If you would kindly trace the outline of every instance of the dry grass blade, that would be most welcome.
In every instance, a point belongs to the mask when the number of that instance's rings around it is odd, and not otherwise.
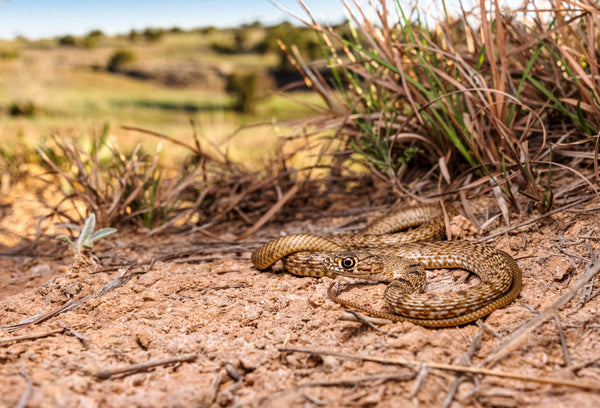
[[[317,355],[327,355],[358,360],[375,362],[383,364],[389,364],[407,366],[418,368],[425,366],[434,369],[464,373],[480,374],[523,381],[562,386],[566,386],[593,391],[600,391],[600,383],[595,383],[563,379],[558,379],[546,377],[533,377],[515,373],[483,368],[440,363],[434,362],[423,362],[394,358],[388,358],[357,354],[351,354],[329,351],[284,347],[278,347],[279,352],[290,352],[305,353]]]
[[[0,338],[0,345],[26,340],[41,338],[50,336],[54,334],[62,333],[66,331],[66,328],[60,328],[62,329],[57,329],[40,333],[28,334],[29,335],[16,336]]]
[[[100,379],[107,379],[114,375],[129,374],[147,370],[155,367],[179,363],[193,361],[199,356],[196,354],[185,354],[185,355],[173,357],[156,361],[152,361],[145,363],[135,364],[115,369],[98,371],[95,376]]]
[[[270,208],[255,224],[241,235],[238,239],[244,239],[252,235],[274,216],[281,208],[287,202],[297,193],[298,189],[298,185],[294,184],[281,198],[277,203]]]
[[[55,176],[64,182],[56,181],[65,197],[53,209],[54,215],[61,217],[66,214],[72,214],[69,221],[80,224],[87,215],[78,212],[83,205],[87,213],[95,213],[100,225],[116,225],[131,222],[150,228],[169,219],[173,213],[177,215],[181,209],[178,205],[182,191],[194,184],[202,168],[199,164],[191,166],[184,162],[181,169],[168,170],[160,167],[158,153],[146,154],[141,152],[141,147],[137,146],[131,153],[125,154],[116,147],[108,144],[108,129],[105,127],[104,133],[98,137],[94,137],[88,150],[70,140],[53,137],[53,144],[37,149],[44,162],[53,170]],[[169,179],[169,174],[178,174]]]
[[[422,164],[445,163],[438,167],[438,179],[446,182],[449,187],[469,173],[488,179],[501,191],[504,200],[519,212],[524,206],[518,202],[531,199],[540,212],[549,211],[553,205],[552,178],[562,173],[550,158],[557,141],[577,144],[579,151],[586,153],[597,139],[600,128],[600,86],[599,65],[595,56],[597,37],[597,8],[592,1],[553,1],[549,9],[536,8],[533,3],[525,2],[520,9],[510,10],[501,7],[499,2],[480,1],[477,6],[457,17],[448,14],[431,28],[424,22],[417,6],[410,10],[398,1],[393,2],[394,10],[388,9],[388,2],[379,0],[364,6],[355,1],[344,4],[354,29],[349,36],[319,24],[305,5],[299,1],[309,18],[295,17],[321,36],[331,78],[324,80],[318,69],[307,63],[295,52],[289,55],[304,76],[306,84],[316,91],[332,109],[331,113],[347,117],[334,136],[345,150],[350,152],[348,167],[360,163],[380,178],[386,178],[398,193],[410,190],[402,185],[408,162],[415,164],[417,157]],[[414,138],[398,137],[402,134],[416,134]],[[562,162],[560,166],[567,169],[570,164]],[[375,22],[367,16],[376,16]]]
[[[29,399],[30,399],[33,392],[33,382],[27,371],[25,364],[23,364],[21,370],[21,376],[25,379],[26,383],[26,388],[24,392],[18,402],[15,408],[23,408],[27,407],[29,403]]]
[[[497,362],[508,353],[512,351],[518,344],[521,339],[541,324],[554,317],[559,308],[565,304],[584,286],[600,272],[600,261],[596,261],[587,267],[586,273],[579,278],[577,282],[570,286],[568,290],[559,297],[547,308],[539,314],[534,317],[520,327],[514,332],[487,357],[480,365],[484,365],[491,366]]]

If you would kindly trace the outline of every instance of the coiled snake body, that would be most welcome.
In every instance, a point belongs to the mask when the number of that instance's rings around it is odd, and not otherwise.
[[[384,295],[387,305],[394,313],[376,310],[364,305],[337,297],[332,286],[329,291],[329,297],[337,303],[394,321],[409,321],[423,326],[438,327],[461,325],[481,318],[513,301],[520,292],[522,284],[522,272],[512,257],[502,251],[486,245],[464,241],[445,241],[427,242],[423,240],[440,239],[444,236],[445,225],[441,207],[437,205],[425,205],[396,211],[375,221],[359,234],[343,234],[320,236],[305,234],[290,235],[271,240],[252,253],[252,263],[262,271],[281,259],[287,271],[297,275],[320,277],[344,276],[389,282]],[[472,288],[444,294],[423,293],[426,277],[424,269],[461,268],[473,272],[482,280]],[[405,233],[392,233],[398,230],[421,225]]]

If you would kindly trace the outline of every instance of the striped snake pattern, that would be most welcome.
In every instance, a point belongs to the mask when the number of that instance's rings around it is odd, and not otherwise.
[[[522,284],[522,272],[512,257],[505,252],[483,244],[464,241],[435,241],[443,238],[445,231],[444,216],[440,205],[422,205],[394,211],[374,221],[358,234],[340,234],[320,236],[307,234],[290,235],[271,240],[260,247],[252,254],[252,263],[260,270],[265,270],[280,259],[289,272],[300,276],[327,277],[345,276],[362,279],[389,282],[384,295],[387,306],[392,312],[376,310],[359,303],[339,298],[332,285],[328,292],[330,298],[337,303],[362,311],[371,315],[395,321],[409,321],[423,326],[434,327],[456,326],[474,321],[512,302],[519,294]],[[462,268],[477,275],[482,281],[471,288],[443,294],[423,293],[426,285],[425,269]],[[410,227],[417,227],[405,232],[395,232]],[[452,209],[450,216],[457,213]]]

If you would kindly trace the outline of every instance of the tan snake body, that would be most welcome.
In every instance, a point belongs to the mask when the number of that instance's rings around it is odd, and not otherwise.
[[[405,242],[426,239],[439,239],[444,230],[443,216],[439,206],[421,206],[400,210],[376,221],[365,229],[362,234],[343,234],[323,236],[304,234],[286,236],[269,241],[253,253],[252,262],[259,269],[265,269],[280,259],[289,272],[302,276],[329,277],[342,276],[390,282],[385,292],[385,299],[388,306],[394,313],[374,310],[367,306],[339,298],[330,287],[329,296],[335,302],[380,317],[396,321],[410,321],[416,324],[432,327],[455,326],[473,321],[511,303],[520,292],[522,284],[522,272],[512,257],[502,251],[483,244],[461,241]],[[474,273],[481,279],[481,283],[469,289],[443,294],[421,293],[425,287],[425,274],[424,269],[446,268],[462,268]],[[409,226],[422,225],[407,233],[391,233],[397,228],[404,228]]]

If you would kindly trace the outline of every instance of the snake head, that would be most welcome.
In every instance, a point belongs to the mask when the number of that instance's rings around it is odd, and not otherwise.
[[[357,278],[370,279],[374,272],[375,267],[379,265],[377,261],[377,257],[373,255],[365,253],[358,253],[349,251],[344,251],[327,256],[324,260],[325,269],[329,272],[339,275]]]

